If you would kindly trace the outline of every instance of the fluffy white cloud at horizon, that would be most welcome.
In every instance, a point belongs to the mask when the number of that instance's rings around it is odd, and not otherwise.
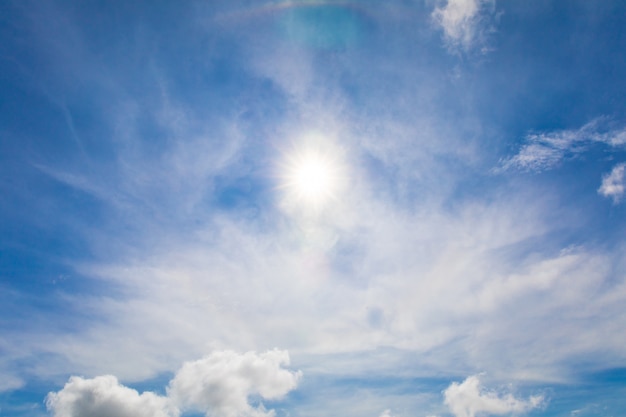
[[[55,417],[65,417],[114,416],[123,417],[138,416],[172,417],[181,414],[169,402],[166,398],[160,397],[150,392],[140,394],[135,390],[122,386],[114,376],[108,375],[89,379],[84,379],[80,377],[72,377],[60,392],[49,394],[46,400],[47,407]]]
[[[402,417],[528,414],[556,417],[602,401],[614,415],[623,411],[626,309],[624,170],[626,155],[625,61],[624,6],[615,0],[604,3],[459,0],[407,2],[341,1],[218,2],[103,4],[36,0],[3,4],[0,143],[0,319],[0,406],[2,415],[175,415],[312,417],[331,413]],[[515,394],[481,389],[480,381],[491,387],[516,384]]]
[[[51,393],[47,396],[46,405],[55,417],[132,416],[176,417],[180,415],[182,410],[194,410],[216,417],[239,417],[243,416],[270,417],[275,415],[274,410],[265,410],[262,404],[255,408],[248,403],[249,396],[258,395],[264,399],[278,399],[295,388],[302,373],[282,369],[282,365],[289,365],[289,357],[287,352],[274,350],[259,354],[252,352],[237,354],[231,351],[215,352],[203,359],[185,363],[170,382],[166,396],[160,396],[150,392],[139,394],[136,390],[120,385],[114,376],[109,375],[88,379],[72,376],[61,391]]]
[[[471,376],[461,383],[452,383],[444,392],[445,403],[456,417],[474,417],[477,415],[508,415],[525,413],[533,409],[540,407],[544,401],[543,395],[532,396],[527,400],[515,398],[511,393],[501,394],[491,391],[485,391],[481,386],[479,376]]]
[[[136,416],[177,417],[181,415],[181,410],[193,410],[217,417],[235,417],[239,416],[272,417],[276,415],[275,410],[266,410],[261,403],[256,409],[249,404],[249,399],[253,393],[266,400],[279,399],[295,388],[303,373],[281,369],[281,365],[289,365],[288,352],[273,350],[258,355],[254,352],[240,354],[230,351],[218,351],[203,359],[185,363],[170,382],[165,397],[149,392],[139,393],[135,390],[121,385],[113,375],[100,376],[90,379],[72,376],[60,392],[50,392],[46,399],[46,406],[54,417]],[[503,394],[482,389],[479,376],[471,376],[461,383],[454,382],[443,392],[445,404],[456,417],[473,417],[485,414],[493,415],[520,414],[546,405],[543,395],[535,395],[526,400],[517,399],[511,393]],[[380,417],[393,417],[390,409],[381,412]]]

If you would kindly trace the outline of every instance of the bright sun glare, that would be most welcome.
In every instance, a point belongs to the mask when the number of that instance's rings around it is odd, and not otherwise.
[[[300,205],[304,205],[315,208],[318,208],[325,204],[336,195],[340,184],[339,165],[336,158],[332,158],[331,154],[316,150],[309,149],[292,154],[289,158],[284,173],[284,181],[283,185],[287,192],[289,198]]]
[[[331,172],[332,168],[329,166],[329,162],[325,160],[318,155],[310,155],[302,161],[298,167],[295,167],[293,178],[293,184],[299,194],[306,200],[317,201],[324,198],[332,189],[332,177]]]

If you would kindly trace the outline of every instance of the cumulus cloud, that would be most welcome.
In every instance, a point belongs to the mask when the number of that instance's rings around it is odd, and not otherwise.
[[[617,130],[601,131],[603,119],[599,118],[588,123],[579,129],[562,130],[544,133],[535,133],[527,135],[525,143],[516,155],[501,162],[501,170],[506,170],[514,168],[526,171],[542,172],[554,168],[565,158],[572,157],[587,150],[592,143],[602,143],[612,147],[620,147],[626,145],[626,129]]]
[[[436,8],[432,13],[432,17],[435,23],[443,29],[445,39],[451,46],[460,47],[467,49],[472,46],[482,37],[485,30],[485,17],[486,11],[492,11],[495,4],[495,0],[447,0],[445,6]]]
[[[280,367],[289,364],[288,352],[273,350],[259,355],[251,351],[242,355],[230,351],[217,352],[201,360],[185,363],[170,383],[168,394],[173,401],[185,409],[204,412],[208,415],[226,417],[249,416],[274,416],[273,410],[267,411],[261,406],[255,409],[248,402],[248,396],[259,395],[265,399],[278,399],[295,388],[301,376],[301,372],[292,372]]]
[[[601,187],[597,190],[600,194],[606,197],[611,197],[615,203],[620,201],[624,193],[626,182],[626,163],[622,163],[615,166],[610,173],[604,176],[602,182]]]
[[[295,388],[302,373],[286,370],[281,367],[290,363],[287,351],[272,350],[261,354],[250,352],[240,354],[230,351],[215,352],[209,356],[200,360],[185,363],[169,384],[166,396],[160,396],[150,392],[139,393],[135,390],[121,385],[115,376],[107,375],[89,379],[73,376],[61,391],[48,394],[45,404],[54,417],[95,417],[99,416],[134,417],[178,417],[182,411],[190,410],[202,412],[215,417],[274,416],[274,410],[265,410],[261,404],[258,408],[251,407],[248,400],[251,395],[258,395],[264,399],[278,399]]]
[[[487,391],[482,389],[479,377],[477,375],[468,377],[463,383],[452,383],[444,392],[444,402],[456,417],[473,417],[480,414],[497,415],[515,414],[524,413],[543,405],[544,400],[543,396],[532,396],[527,400],[515,398],[511,393],[503,394],[493,391]]]
[[[105,416],[128,417],[175,417],[180,414],[167,398],[148,392],[140,394],[135,390],[121,385],[114,376],[107,375],[89,379],[73,376],[66,384],[62,390],[57,393],[50,393],[46,400],[46,405],[55,417],[88,417]]]

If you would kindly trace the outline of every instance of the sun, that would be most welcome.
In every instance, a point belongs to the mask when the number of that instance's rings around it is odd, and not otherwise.
[[[299,195],[303,199],[313,202],[319,202],[331,196],[333,189],[333,168],[328,159],[316,154],[307,155],[294,167],[291,180],[293,188]]]
[[[290,152],[283,167],[281,188],[286,191],[286,197],[295,204],[312,208],[321,208],[337,197],[340,190],[343,178],[338,152],[330,149],[320,149],[313,146]]]

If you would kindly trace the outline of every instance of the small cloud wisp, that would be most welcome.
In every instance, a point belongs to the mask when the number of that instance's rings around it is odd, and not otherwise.
[[[601,131],[603,118],[599,118],[587,123],[579,129],[562,130],[542,133],[531,133],[526,136],[525,143],[517,154],[510,158],[501,161],[499,171],[504,171],[515,168],[523,171],[542,172],[555,168],[563,159],[585,152],[592,143],[601,143],[613,148],[619,148],[626,145],[626,128],[618,130]]]
[[[495,0],[448,0],[444,6],[435,8],[431,15],[434,22],[443,29],[445,41],[453,48],[461,47],[467,50],[476,44],[481,38],[484,31],[484,12],[486,8],[492,10],[495,3]]]
[[[598,189],[598,193],[605,197],[612,198],[615,204],[619,203],[624,193],[626,185],[626,163],[622,163],[615,166],[610,173],[604,176],[600,188]]]

